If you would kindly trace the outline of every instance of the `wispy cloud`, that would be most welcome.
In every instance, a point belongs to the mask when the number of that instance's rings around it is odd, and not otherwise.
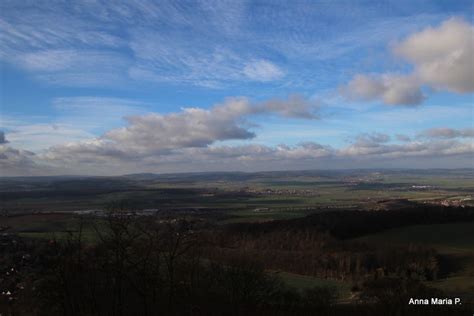
[[[256,60],[246,64],[243,70],[244,74],[249,78],[253,80],[260,81],[267,81],[278,80],[284,76],[284,72],[280,68],[274,64],[268,61],[264,60]]]
[[[192,85],[210,88],[221,88],[258,82],[279,87],[316,89],[323,84],[336,84],[362,64],[357,59],[375,47],[379,47],[417,28],[421,24],[441,19],[439,15],[421,14],[415,19],[399,16],[383,16],[384,12],[365,10],[360,6],[347,3],[311,3],[297,2],[290,5],[277,2],[270,6],[262,6],[246,1],[196,1],[185,5],[170,1],[132,1],[110,4],[103,1],[68,4],[59,2],[45,6],[39,3],[28,5],[5,3],[0,18],[2,48],[0,58],[17,64],[31,72],[39,79],[56,85],[83,86],[124,85],[138,81],[150,81],[162,84]],[[351,12],[351,18],[364,20],[365,23],[329,24],[329,19],[336,17],[342,11]],[[334,73],[336,68],[344,68],[344,73]]]

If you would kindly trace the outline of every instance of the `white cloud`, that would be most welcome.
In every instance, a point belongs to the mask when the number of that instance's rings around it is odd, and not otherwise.
[[[474,27],[462,19],[453,18],[446,21],[436,28],[428,28],[420,32],[412,34],[407,38],[393,46],[393,50],[396,55],[403,58],[412,64],[414,68],[413,73],[406,75],[395,75],[391,74],[375,75],[357,75],[345,86],[340,89],[341,93],[349,99],[366,101],[381,100],[386,104],[395,105],[414,105],[422,103],[425,98],[422,91],[423,85],[439,90],[444,90],[457,93],[469,93],[474,91],[474,31]]]
[[[50,155],[67,150],[93,152],[100,156],[110,156],[131,157],[136,155],[147,156],[169,152],[176,149],[206,147],[218,141],[235,140],[242,140],[254,138],[255,134],[250,129],[251,124],[246,120],[252,115],[278,115],[284,117],[310,119],[316,119],[316,105],[295,94],[286,100],[274,100],[254,104],[245,98],[230,98],[221,104],[214,105],[211,109],[193,108],[185,108],[180,112],[163,115],[155,113],[151,113],[144,115],[135,115],[126,117],[128,125],[124,127],[109,130],[101,137],[95,140],[54,147],[50,150]]]
[[[235,112],[233,108],[234,102],[239,104],[245,101],[231,101],[230,105],[214,108],[210,110],[205,110],[197,108],[188,108],[179,113],[175,113],[166,115],[154,114],[150,114],[143,116],[128,117],[127,119],[129,126],[107,132],[104,137],[113,141],[119,144],[127,144],[134,148],[154,148],[157,150],[163,150],[180,147],[199,147],[208,145],[218,140],[237,139],[246,139],[253,138],[254,134],[243,127],[239,123],[241,113]]]
[[[130,46],[135,56],[135,64],[129,68],[129,76],[136,80],[142,80],[158,82],[169,82],[182,83],[212,88],[217,88],[237,82],[247,82],[251,81],[266,82],[275,81],[284,77],[284,72],[275,64],[265,59],[253,59],[253,54],[238,52],[229,46],[213,45],[209,46],[199,38],[190,38],[185,41],[177,41],[172,34],[165,34],[147,29],[140,29],[132,32],[133,36]]]
[[[128,139],[121,143],[105,138],[74,142],[57,146],[38,154],[0,144],[0,168],[2,175],[75,174],[122,174],[132,172],[165,172],[241,170],[265,170],[315,168],[345,168],[382,166],[403,167],[414,167],[413,163],[424,162],[417,167],[444,167],[447,162],[450,166],[467,167],[472,166],[472,154],[474,154],[474,142],[466,140],[457,140],[453,138],[419,138],[415,140],[404,139],[403,143],[392,143],[390,134],[371,133],[354,136],[354,142],[345,147],[337,148],[313,142],[308,142],[292,145],[269,146],[257,144],[235,146],[225,145],[212,145],[197,147],[176,147],[158,151],[152,146],[137,148]]]
[[[134,80],[151,81],[160,83],[169,82],[214,88],[238,81],[249,81],[242,71],[245,61],[245,57],[235,52],[232,48],[219,45],[211,45],[200,37],[187,37],[183,40],[180,35],[180,40],[176,40],[176,34],[145,28],[131,30],[132,37],[130,43],[130,47],[134,54],[135,64],[129,68],[129,74]]]
[[[405,138],[402,144],[391,141],[391,135],[376,133],[357,135],[355,141],[347,146],[338,148],[313,142],[306,142],[291,146],[283,144],[276,146],[270,146],[255,144],[234,146],[226,145],[212,145],[196,147],[177,146],[159,151],[152,151],[153,145],[146,150],[135,147],[127,140],[119,144],[109,139],[96,139],[54,147],[38,156],[38,160],[51,166],[57,165],[84,172],[93,170],[102,174],[112,174],[143,171],[160,172],[167,172],[201,170],[259,170],[313,168],[335,168],[360,166],[365,167],[375,166],[374,164],[408,167],[418,158],[423,157],[424,165],[416,165],[421,167],[442,166],[450,161],[460,161],[460,166],[466,167],[474,151],[473,142],[450,139],[420,139],[415,141]],[[431,166],[429,161],[438,162]]]
[[[2,42],[2,50],[6,58],[13,57],[19,53],[25,52],[25,48],[37,51],[51,49],[55,47],[68,47],[75,45],[86,47],[107,47],[112,48],[124,45],[124,40],[111,33],[110,29],[91,20],[86,21],[72,14],[66,10],[61,10],[61,6],[57,5],[57,9],[50,6],[49,10],[45,10],[32,4],[28,8],[18,9],[10,5],[2,8],[3,13],[0,17],[0,25],[2,32],[0,38]]]
[[[47,50],[33,53],[28,53],[21,55],[17,57],[22,66],[30,70],[43,71],[55,71],[67,69],[77,65],[77,59],[82,57],[79,52],[72,50]],[[82,59],[87,61],[88,58]]]
[[[119,54],[111,51],[102,51],[69,49],[56,49],[52,50],[43,50],[25,53],[20,53],[11,59],[18,65],[34,73],[36,78],[54,84],[72,86],[107,86],[119,83],[125,79],[126,74],[123,70],[129,65],[130,61],[126,58]]]
[[[452,92],[463,93],[474,92],[474,27],[462,19],[456,18],[452,18],[442,23],[439,27],[432,28],[428,28],[418,33],[413,34],[403,41],[394,46],[394,52],[413,64],[415,68],[415,74],[424,83],[440,90],[447,90]]]
[[[77,170],[83,173],[92,170],[96,170],[101,174],[116,174],[141,171],[168,172],[201,170],[261,170],[307,168],[316,168],[314,166],[338,168],[358,165],[365,167],[373,166],[373,163],[383,161],[382,165],[401,166],[411,166],[404,163],[410,158],[423,157],[429,159],[439,159],[445,163],[450,161],[451,157],[464,157],[468,159],[474,152],[474,145],[470,143],[453,141],[439,141],[435,142],[411,142],[403,145],[389,144],[380,144],[370,146],[355,144],[339,149],[315,143],[306,143],[294,146],[281,145],[274,147],[254,144],[241,146],[212,146],[208,147],[175,149],[169,152],[147,156],[133,155],[126,157],[122,156],[104,144],[94,144],[96,151],[92,150],[90,143],[81,147],[78,143],[71,146],[64,146],[41,156],[41,161]],[[108,151],[108,155],[97,155],[97,149]],[[426,159],[423,167],[430,167]]]

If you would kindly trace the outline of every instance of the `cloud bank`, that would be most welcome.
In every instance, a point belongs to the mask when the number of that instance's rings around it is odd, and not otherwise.
[[[412,166],[426,167],[441,166],[448,161],[454,161],[461,166],[470,166],[474,152],[473,129],[436,128],[421,131],[412,135],[390,135],[382,133],[366,133],[353,136],[349,144],[340,148],[312,141],[291,145],[282,144],[275,146],[259,144],[228,145],[225,141],[252,139],[255,135],[247,118],[264,113],[273,115],[299,117],[293,113],[283,109],[294,101],[285,100],[271,101],[253,104],[244,98],[229,99],[207,110],[198,108],[188,108],[178,112],[165,115],[151,114],[129,117],[127,127],[109,130],[100,137],[51,147],[38,153],[15,149],[6,144],[0,145],[0,164],[3,175],[35,175],[77,173],[110,175],[137,172],[165,172],[241,170],[245,171],[262,170],[314,168],[350,168],[367,166],[404,167]],[[421,165],[416,165],[421,161],[425,162]]]
[[[433,128],[421,132],[417,135],[420,137],[436,139],[438,138],[441,139],[468,138],[474,138],[474,128],[459,129],[445,128]]]

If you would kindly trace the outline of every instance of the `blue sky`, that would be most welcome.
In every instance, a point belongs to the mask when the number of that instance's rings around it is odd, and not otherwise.
[[[469,1],[243,1],[76,1],[3,1],[0,5],[1,76],[0,115],[0,166],[4,175],[77,174],[112,174],[132,172],[167,172],[184,171],[370,167],[472,167],[473,103],[473,3]]]

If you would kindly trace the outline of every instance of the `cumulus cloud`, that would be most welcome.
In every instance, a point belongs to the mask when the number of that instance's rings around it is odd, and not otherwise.
[[[425,98],[417,81],[414,77],[409,76],[391,75],[376,76],[374,75],[356,75],[347,85],[341,89],[343,95],[352,100],[361,101],[367,101],[382,100],[385,104],[394,105],[416,105],[422,103]]]
[[[81,152],[87,161],[93,155],[115,159],[122,157],[134,158],[167,153],[177,149],[206,147],[218,141],[237,140],[247,140],[255,137],[255,133],[251,129],[252,124],[248,120],[251,115],[276,115],[289,118],[316,119],[317,104],[307,100],[300,96],[294,95],[285,100],[273,100],[265,102],[253,103],[246,98],[228,98],[223,103],[215,105],[209,109],[195,108],[185,108],[180,112],[165,114],[150,113],[145,115],[136,115],[126,117],[128,125],[124,127],[110,130],[101,137],[96,139],[59,146],[53,146],[44,157],[51,159],[72,155]]]
[[[358,135],[355,139],[355,144],[359,145],[368,146],[377,145],[377,144],[389,142],[391,138],[389,135],[381,133],[365,133]]]
[[[413,64],[415,68],[415,73],[420,79],[424,83],[438,89],[461,93],[474,92],[474,61],[473,57],[474,49],[474,27],[462,19],[456,18],[452,18],[442,23],[439,27],[432,28],[428,28],[418,33],[413,34],[403,41],[394,46],[394,52]]]
[[[474,27],[462,19],[453,18],[446,21],[436,28],[428,28],[420,32],[413,34],[401,42],[394,44],[392,49],[395,55],[404,59],[413,65],[413,72],[406,75],[385,74],[375,75],[358,74],[346,85],[340,88],[341,94],[350,100],[368,101],[381,100],[384,104],[395,105],[413,105],[420,104],[426,99],[422,91],[423,85],[439,90],[444,90],[457,93],[469,93],[474,91],[474,61],[473,57],[474,51]]]
[[[283,77],[284,73],[278,66],[271,62],[266,60],[255,60],[246,64],[243,70],[244,74],[249,78],[256,81],[268,81],[277,80]]]
[[[264,102],[257,106],[260,112],[275,113],[284,117],[292,118],[313,119],[318,118],[317,110],[319,109],[319,105],[317,101],[308,100],[299,95],[290,95],[287,100],[274,99],[269,101]]]
[[[113,130],[106,133],[104,137],[119,144],[129,144],[133,147],[140,147],[166,149],[186,147],[200,147],[208,145],[218,140],[245,139],[253,138],[255,134],[244,127],[240,125],[240,119],[248,110],[249,105],[247,99],[233,99],[222,105],[208,110],[197,108],[186,108],[182,112],[165,115],[157,114],[150,114],[142,116],[133,116],[127,118],[129,125],[123,128]]]

